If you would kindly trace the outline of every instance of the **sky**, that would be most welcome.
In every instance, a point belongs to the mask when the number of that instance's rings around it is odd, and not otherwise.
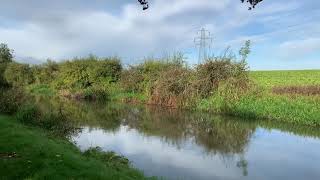
[[[93,54],[100,57],[115,56],[120,56],[124,64],[135,64],[141,62],[146,57],[159,57],[176,52],[182,52],[190,65],[198,62],[197,55],[197,48],[194,39],[201,28],[207,29],[213,37],[211,52],[216,55],[221,55],[228,46],[236,53],[246,40],[252,40],[252,51],[248,60],[251,70],[296,69],[320,69],[320,0],[265,0],[250,12],[246,4],[241,4],[239,0],[149,0],[150,8],[144,12],[136,0],[41,0],[1,0],[0,11],[0,42],[7,43],[10,48],[14,50],[15,59],[20,62],[29,63],[38,63],[45,62],[48,58],[58,61],[75,57],[81,57]]]

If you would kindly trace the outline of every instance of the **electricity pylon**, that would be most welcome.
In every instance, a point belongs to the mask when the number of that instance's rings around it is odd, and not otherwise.
[[[200,46],[199,47],[198,64],[200,64],[207,60],[208,56],[208,52],[210,49],[213,39],[211,36],[211,33],[203,28],[199,31],[198,32],[199,36],[194,39],[196,46]]]

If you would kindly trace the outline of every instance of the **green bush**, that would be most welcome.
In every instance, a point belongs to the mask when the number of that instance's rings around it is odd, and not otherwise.
[[[57,89],[83,89],[99,85],[103,86],[103,83],[117,82],[120,78],[122,67],[120,61],[116,58],[110,58],[100,59],[94,56],[90,56],[87,58],[83,58],[77,59],[77,58],[71,61],[67,61],[59,64],[60,68],[59,74],[57,78],[54,83]]]
[[[121,77],[120,83],[122,87],[126,92],[135,93],[139,93],[150,94],[150,89],[152,85],[157,79],[161,74],[163,72],[170,68],[177,67],[182,67],[184,64],[184,59],[183,55],[178,53],[171,56],[169,56],[160,59],[150,58],[145,59],[143,63],[137,65],[131,66],[123,71]]]
[[[23,105],[18,111],[16,114],[16,119],[20,122],[24,124],[34,125],[38,125],[40,123],[40,119],[41,115],[38,109],[35,105]]]
[[[25,98],[23,91],[21,89],[13,88],[0,88],[0,113],[10,114],[14,114],[24,102]]]
[[[47,60],[47,62],[43,64],[39,65],[35,65],[31,67],[32,75],[33,73],[34,83],[37,84],[45,84],[50,85],[57,79],[59,72],[59,68],[60,70],[59,64],[53,61],[49,60]]]
[[[7,65],[6,63],[0,63],[0,88],[3,88],[8,87],[8,84],[4,77],[4,73]]]
[[[139,69],[138,67],[132,66],[130,68],[123,71],[121,75],[121,79],[120,83],[122,88],[127,92],[142,93],[144,90],[144,86],[143,81],[144,83],[144,78],[143,74]]]
[[[86,89],[85,89],[83,93],[83,98],[86,100],[107,100],[109,99],[109,95],[107,91],[108,90],[102,87],[91,87]]]
[[[191,89],[192,77],[192,72],[188,69],[180,66],[173,66],[162,72],[157,79],[157,80],[151,83],[149,98],[149,103],[176,107],[181,106],[186,106],[186,103],[191,104],[190,101],[194,95]]]
[[[226,82],[234,88],[241,88],[243,89],[247,87],[249,82],[249,77],[246,63],[242,62],[238,62],[232,59],[232,57],[212,57],[207,60],[204,64],[201,64],[196,67],[196,81],[193,83],[202,98],[205,98],[210,96],[217,91],[220,85]]]
[[[8,64],[5,71],[4,76],[7,82],[12,85],[18,87],[22,87],[26,85],[31,84],[33,81],[33,74],[29,65],[27,64],[22,64],[14,62]]]

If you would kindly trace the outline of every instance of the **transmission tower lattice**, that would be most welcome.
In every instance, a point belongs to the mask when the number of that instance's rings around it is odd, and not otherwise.
[[[200,46],[199,47],[198,64],[200,64],[205,61],[208,57],[208,53],[210,50],[212,43],[213,39],[210,32],[207,30],[203,28],[198,32],[198,34],[199,36],[194,39],[194,44],[195,42],[196,46]]]

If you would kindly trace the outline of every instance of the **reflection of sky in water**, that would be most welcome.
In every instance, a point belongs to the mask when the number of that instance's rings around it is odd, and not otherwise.
[[[233,157],[225,157],[218,154],[214,154],[206,153],[204,149],[195,143],[192,137],[186,139],[183,143],[178,146],[168,142],[157,136],[147,136],[134,129],[130,129],[125,126],[121,126],[117,132],[108,132],[104,130],[85,128],[82,133],[73,139],[82,150],[98,146],[107,151],[114,151],[127,157],[132,161],[134,166],[144,171],[147,176],[163,176],[174,179],[258,179],[320,179],[320,171],[318,171],[320,166],[320,141],[316,139],[296,136],[278,131],[269,131],[262,129],[257,129],[250,143],[244,156],[248,163],[248,176],[243,176],[243,171],[236,166],[241,155],[238,154]]]

